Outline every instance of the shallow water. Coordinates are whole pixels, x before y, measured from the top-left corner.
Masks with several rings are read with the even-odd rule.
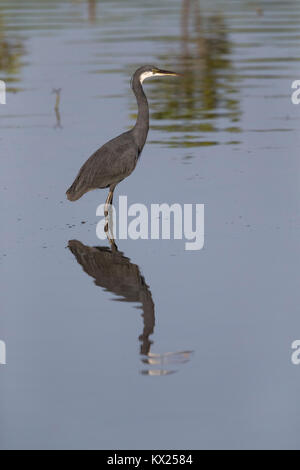
[[[7,105],[0,105],[0,134],[1,156],[0,188],[1,228],[0,269],[1,296],[0,339],[6,343],[7,365],[0,365],[0,448],[157,448],[299,448],[299,414],[300,368],[291,364],[291,342],[300,338],[299,295],[299,107],[291,104],[291,82],[299,78],[300,14],[299,1],[182,1],[176,0],[126,1],[0,0],[0,78],[8,83]],[[106,199],[106,191],[90,192],[73,205],[65,200],[65,192],[83,161],[105,141],[132,126],[136,115],[136,103],[129,86],[130,76],[137,66],[148,63],[184,73],[183,79],[165,78],[145,82],[151,113],[151,130],[139,164],[133,174],[118,186],[115,196],[128,195],[128,203],[205,203],[205,245],[202,251],[186,251],[182,240],[119,240],[117,253],[96,238],[96,207]],[[59,115],[55,113],[53,88],[61,88]]]

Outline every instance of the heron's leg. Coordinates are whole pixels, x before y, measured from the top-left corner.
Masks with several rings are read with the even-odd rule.
[[[108,196],[105,204],[104,213],[106,220],[105,231],[108,239],[111,245],[111,248],[115,250],[117,247],[115,243],[114,235],[113,230],[113,218],[112,209],[113,195],[115,187],[115,185],[111,185],[110,188]]]
[[[112,206],[110,205],[108,210],[108,214],[109,215],[105,216],[106,224],[104,229],[109,242],[111,246],[112,251],[113,251],[117,250],[117,246],[115,242],[113,228],[113,221]]]
[[[113,200],[114,192],[115,187],[111,188],[110,187],[111,197],[110,204],[112,205],[113,204]]]
[[[113,198],[113,190],[112,192],[110,188],[108,195],[108,196],[105,203],[104,214],[106,218],[108,216],[109,206],[112,202]]]
[[[115,186],[111,186],[110,189],[110,199],[108,208],[109,222],[110,238],[110,242],[112,239],[113,243],[114,243],[115,238],[114,237],[113,216],[113,213],[112,208],[113,198]]]
[[[106,234],[107,238],[109,241],[109,243],[111,239],[110,238],[110,222],[108,216],[105,216],[105,223],[106,221],[105,225],[104,230]]]
[[[112,207],[110,204],[109,208],[108,217],[108,228],[109,238],[113,240],[114,240],[114,235],[113,218]]]

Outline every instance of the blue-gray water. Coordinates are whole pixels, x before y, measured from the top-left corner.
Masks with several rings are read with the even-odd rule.
[[[0,105],[0,199],[1,219],[0,276],[1,294],[0,339],[7,344],[7,365],[0,365],[0,445],[1,449],[111,448],[195,448],[299,448],[300,417],[300,366],[291,365],[291,342],[300,338],[299,247],[300,209],[299,184],[299,106],[291,105],[291,82],[299,78],[300,10],[299,1],[241,1],[119,0],[110,1],[0,0],[0,78],[8,83],[7,105]],[[147,143],[135,172],[117,187],[116,196],[127,195],[129,203],[205,203],[205,248],[199,252],[185,251],[183,241],[118,240],[119,262],[126,265],[124,281],[113,271],[116,261],[105,258],[109,267],[97,272],[97,258],[106,251],[91,248],[109,245],[96,238],[96,207],[106,199],[106,191],[90,192],[74,204],[65,200],[65,192],[85,159],[108,139],[131,127],[136,116],[136,104],[128,83],[135,67],[147,63],[183,72],[183,79],[166,78],[144,82],[151,110],[151,127]],[[61,88],[60,123],[55,114],[53,88]]]

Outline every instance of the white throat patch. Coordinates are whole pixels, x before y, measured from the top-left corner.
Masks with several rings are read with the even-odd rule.
[[[152,71],[148,71],[143,73],[142,73],[140,77],[140,83],[143,83],[144,80],[155,75],[154,74]]]

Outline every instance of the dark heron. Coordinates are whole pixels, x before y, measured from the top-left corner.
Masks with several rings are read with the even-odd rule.
[[[76,201],[87,192],[96,189],[109,188],[109,193],[105,205],[105,215],[108,215],[108,209],[113,200],[113,195],[116,185],[132,173],[135,168],[139,157],[145,144],[149,128],[149,111],[148,102],[142,87],[142,84],[144,80],[153,76],[177,76],[177,73],[160,69],[153,66],[147,65],[137,69],[132,77],[131,82],[132,89],[136,97],[138,106],[138,116],[135,126],[130,130],[109,141],[100,148],[84,163],[71,187],[67,191],[67,198],[71,201]]]

